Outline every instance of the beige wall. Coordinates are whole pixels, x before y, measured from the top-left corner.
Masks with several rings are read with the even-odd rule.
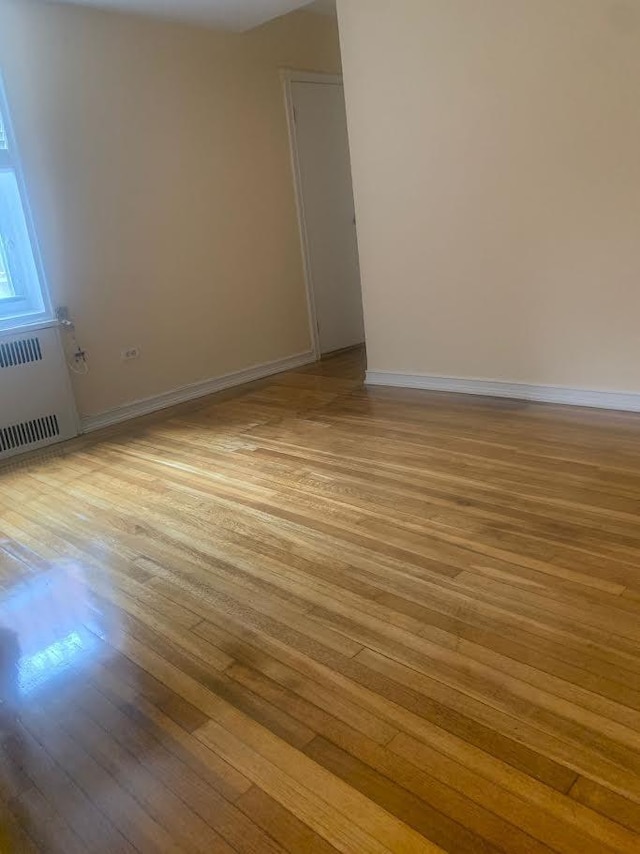
[[[0,55],[46,269],[55,304],[68,304],[76,321],[79,340],[90,353],[91,374],[74,380],[80,411],[90,415],[188,384],[311,349],[283,97],[278,68],[285,66],[336,73],[340,63],[335,19],[300,12],[241,36],[69,6],[0,0]],[[123,364],[119,352],[132,344],[142,348],[141,360]]]
[[[339,0],[339,17],[360,245],[370,369],[471,378],[484,378],[599,389],[640,392],[640,5],[630,0]]]

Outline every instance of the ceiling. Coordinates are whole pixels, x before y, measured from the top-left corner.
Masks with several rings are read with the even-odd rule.
[[[335,13],[335,0],[58,0],[56,1],[156,16],[237,31],[243,31],[261,25],[267,21],[298,9],[305,8],[318,13],[329,14]]]

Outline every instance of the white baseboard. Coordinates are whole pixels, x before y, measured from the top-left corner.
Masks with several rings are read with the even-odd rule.
[[[281,359],[264,363],[245,369],[218,377],[183,386],[156,396],[132,402],[97,415],[83,417],[81,420],[82,432],[86,433],[145,415],[233,387],[237,386],[309,364],[315,361],[315,354],[309,351]]]
[[[386,386],[418,389],[507,398],[585,407],[591,407],[634,412],[640,412],[640,393],[603,391],[554,386],[548,386],[485,380],[433,376],[380,371],[367,371],[365,384],[373,386]]]

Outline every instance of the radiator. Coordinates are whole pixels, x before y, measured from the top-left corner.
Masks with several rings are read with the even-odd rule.
[[[0,460],[27,451],[72,438],[78,434],[78,419],[58,329],[51,327],[24,334],[0,333]]]

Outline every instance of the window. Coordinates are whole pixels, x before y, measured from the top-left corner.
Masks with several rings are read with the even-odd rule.
[[[6,100],[0,78],[0,330],[19,326],[51,318],[51,312],[44,285],[42,273],[38,262],[37,249],[32,227]]]

